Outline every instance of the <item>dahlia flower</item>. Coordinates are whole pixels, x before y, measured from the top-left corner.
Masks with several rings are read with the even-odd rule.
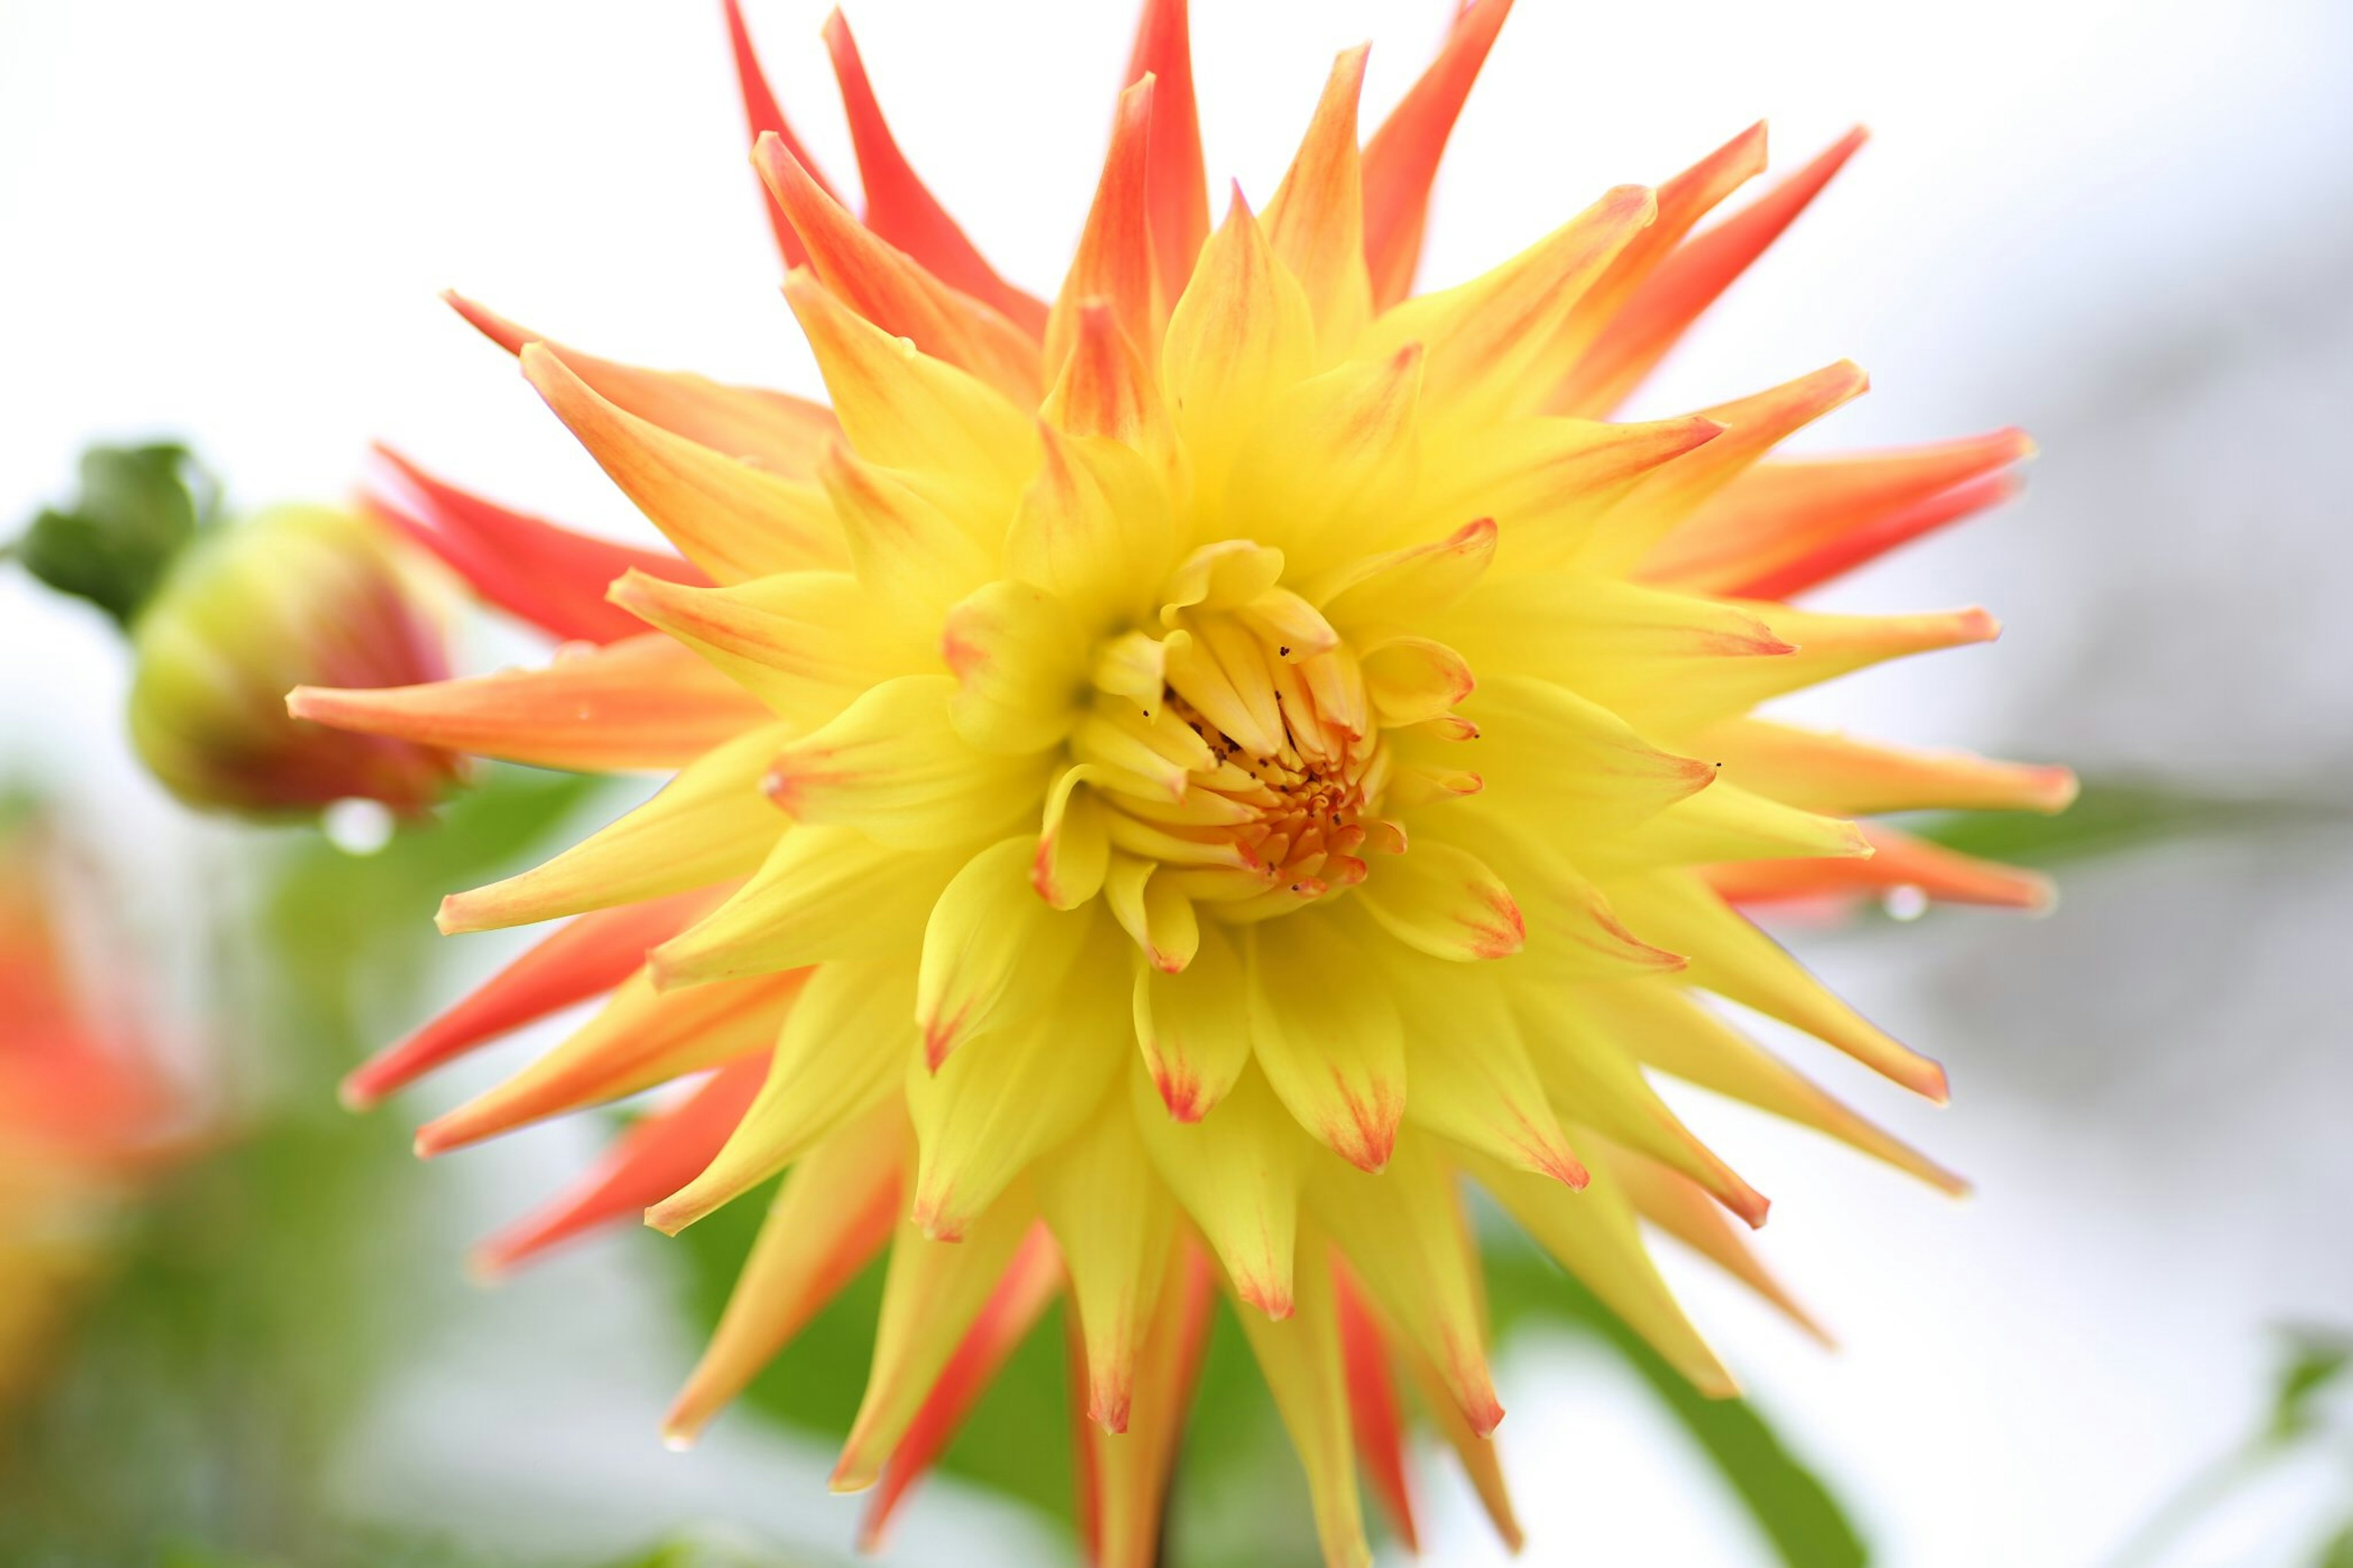
[[[491,505],[388,455],[384,507],[501,604],[565,639],[550,666],[385,692],[298,690],[292,710],[326,723],[547,767],[670,773],[653,798],[538,868],[446,900],[447,932],[572,920],[348,1084],[363,1104],[501,1032],[597,994],[603,1010],[514,1079],[423,1127],[427,1155],[683,1079],[578,1191],[491,1245],[492,1268],[624,1212],[671,1233],[784,1173],[731,1303],[665,1428],[684,1443],[870,1258],[889,1254],[872,1367],[833,1484],[877,1490],[875,1531],[1052,1298],[1071,1300],[1083,1536],[1098,1563],[1148,1564],[1208,1311],[1229,1298],[1303,1464],[1327,1560],[1366,1562],[1357,1465],[1409,1540],[1397,1380],[1410,1384],[1509,1539],[1469,1186],[1478,1188],[1704,1390],[1732,1389],[1645,1253],[1645,1226],[1679,1237],[1797,1314],[1729,1222],[1761,1223],[1767,1200],[1680,1121],[1652,1078],[1697,1083],[1815,1128],[1944,1189],[1958,1182],[1750,1042],[1704,995],[1780,1020],[1938,1101],[1945,1074],[1828,994],[1734,905],[1907,887],[1941,900],[2032,906],[2039,882],[1855,818],[1925,806],[2057,809],[2073,791],[2065,772],[1899,750],[1756,717],[1759,703],[1884,659],[1993,637],[1982,610],[1858,617],[1792,607],[1804,589],[2007,493],[2018,433],[1842,458],[1772,461],[1778,441],[1865,389],[1847,363],[1683,416],[1618,424],[1607,416],[1855,150],[1853,134],[1717,225],[1700,220],[1765,163],[1761,125],[1656,188],[1618,187],[1522,254],[1453,289],[1410,293],[1434,170],[1509,0],[1463,6],[1435,63],[1360,146],[1361,47],[1342,54],[1272,198],[1209,219],[1182,0],[1149,0],[1075,259],[1050,303],[1000,278],[909,168],[838,13],[826,27],[866,191],[861,215],[810,162],[765,84],[732,0],[727,14],[792,308],[820,363],[831,406],[596,358],[456,298],[678,552],[624,551]]]

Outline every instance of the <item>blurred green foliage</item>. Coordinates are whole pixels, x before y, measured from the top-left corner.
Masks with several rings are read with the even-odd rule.
[[[376,858],[350,858],[311,831],[250,836],[267,890],[247,924],[230,890],[216,889],[218,924],[190,936],[209,945],[221,1029],[240,1037],[229,1060],[265,1063],[267,1078],[238,1089],[209,1152],[167,1175],[141,1215],[46,1396],[23,1415],[0,1467],[0,1563],[142,1563],[174,1547],[193,1565],[194,1542],[310,1568],[463,1559],[397,1556],[375,1537],[353,1538],[321,1492],[320,1456],[413,1328],[413,1261],[425,1221],[404,1131],[392,1118],[350,1118],[334,1104],[333,1081],[375,1042],[369,1001],[417,990],[428,967],[432,910],[445,889],[501,868],[584,798],[586,781],[499,769],[430,829],[401,834]]]
[[[9,551],[35,576],[57,590],[90,600],[126,627],[154,590],[180,550],[216,518],[218,492],[185,447],[171,442],[134,447],[92,446],[80,458],[79,495],[68,507],[42,510]]]
[[[2043,867],[2134,851],[2201,836],[2295,830],[2353,819],[2353,805],[2297,797],[2230,796],[2205,795],[2147,781],[2086,779],[2074,804],[2056,816],[2021,812],[1935,813],[1895,819],[1909,830],[1964,853],[2030,867]]]

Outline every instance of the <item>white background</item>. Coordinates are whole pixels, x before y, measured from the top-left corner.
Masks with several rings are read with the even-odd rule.
[[[1876,387],[1814,443],[1863,446],[2027,423],[2045,443],[2033,500],[1876,571],[1841,599],[1904,607],[1985,600],[2013,627],[2002,645],[1845,684],[1809,706],[1855,725],[2230,787],[2336,796],[2353,741],[2344,619],[2353,437],[2353,8],[2331,2],[1613,5],[1523,0],[1448,155],[1424,280],[1453,281],[1537,236],[1611,182],[1662,179],[1762,115],[1786,167],[1861,120],[1874,142],[1644,396],[1653,409],[1711,403],[1852,355]],[[398,6],[5,1],[0,35],[0,528],[63,491],[85,440],[171,433],[189,437],[245,503],[342,493],[375,437],[489,494],[613,532],[640,527],[513,371],[434,299],[453,284],[537,329],[612,356],[817,392],[776,289],[715,4],[420,0]],[[1824,1069],[1981,1183],[1964,1206],[1715,1105],[1694,1113],[1776,1203],[1768,1252],[1846,1342],[1830,1359],[1693,1269],[1694,1310],[1793,1439],[1857,1504],[1889,1564],[2091,1563],[2255,1415],[2274,1321],[2353,1321],[2343,971],[2353,879],[2343,836],[2207,845],[2076,875],[2061,914],[2033,925],[1959,915],[1809,946],[1822,969],[1953,1068],[1956,1106],[1936,1114]],[[353,1506],[496,1526],[504,1487],[564,1500],[588,1544],[680,1519],[722,1517],[797,1540],[846,1540],[849,1510],[818,1496],[819,1461],[731,1431],[691,1461],[652,1452],[651,1412],[690,1352],[634,1281],[635,1240],[486,1300],[378,1422],[351,1467]],[[1050,294],[1084,208],[1127,41],[1123,4],[866,1],[850,14],[902,143],[1002,271]],[[1505,1442],[1539,1564],[1757,1561],[1746,1526],[1643,1399],[1575,1352],[1531,1347],[1504,1364]],[[0,764],[68,784],[161,900],[219,836],[188,829],[129,770],[115,736],[121,675],[100,627],[0,578]],[[1212,174],[1269,195],[1337,47],[1371,37],[1370,109],[1395,99],[1442,30],[1446,0],[1196,0],[1196,52]],[[809,2],[752,0],[753,25],[795,123],[837,176],[851,169]],[[2292,1562],[2347,1498],[2322,1475],[2253,1500],[2179,1562]],[[1051,1546],[939,1487],[916,1504],[902,1561],[1035,1561]],[[560,1133],[418,1177],[483,1184],[486,1215],[579,1153]],[[1496,1561],[1456,1493],[1434,1482],[1438,1563]]]

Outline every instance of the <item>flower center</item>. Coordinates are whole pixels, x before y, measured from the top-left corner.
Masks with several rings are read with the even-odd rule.
[[[1303,753],[1285,709],[1285,744],[1271,756],[1252,756],[1171,688],[1165,696],[1169,710],[1208,746],[1217,766],[1192,777],[1191,786],[1231,803],[1239,817],[1230,829],[1231,839],[1247,849],[1271,889],[1304,900],[1364,880],[1367,864],[1355,854],[1369,837],[1362,821],[1368,805],[1366,785],[1378,732],[1363,741],[1343,735],[1338,756]]]

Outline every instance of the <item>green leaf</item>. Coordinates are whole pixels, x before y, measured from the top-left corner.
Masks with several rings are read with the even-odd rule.
[[[2316,1403],[2353,1363],[2353,1340],[2338,1331],[2301,1325],[2280,1331],[2286,1353],[2280,1367],[2263,1440],[2276,1445],[2291,1442],[2318,1428],[2322,1422]]]
[[[215,496],[185,447],[171,442],[132,447],[91,446],[80,459],[80,493],[69,507],[42,510],[12,550],[30,574],[57,590],[90,600],[127,627],[184,546],[209,521]]]
[[[2194,836],[2299,828],[2353,816],[2344,805],[2307,798],[2207,795],[2160,784],[2119,778],[2084,781],[2078,799],[2066,812],[2054,816],[2007,812],[1936,814],[1899,818],[1906,830],[1963,853],[2025,866],[2041,866],[2126,852]]]

